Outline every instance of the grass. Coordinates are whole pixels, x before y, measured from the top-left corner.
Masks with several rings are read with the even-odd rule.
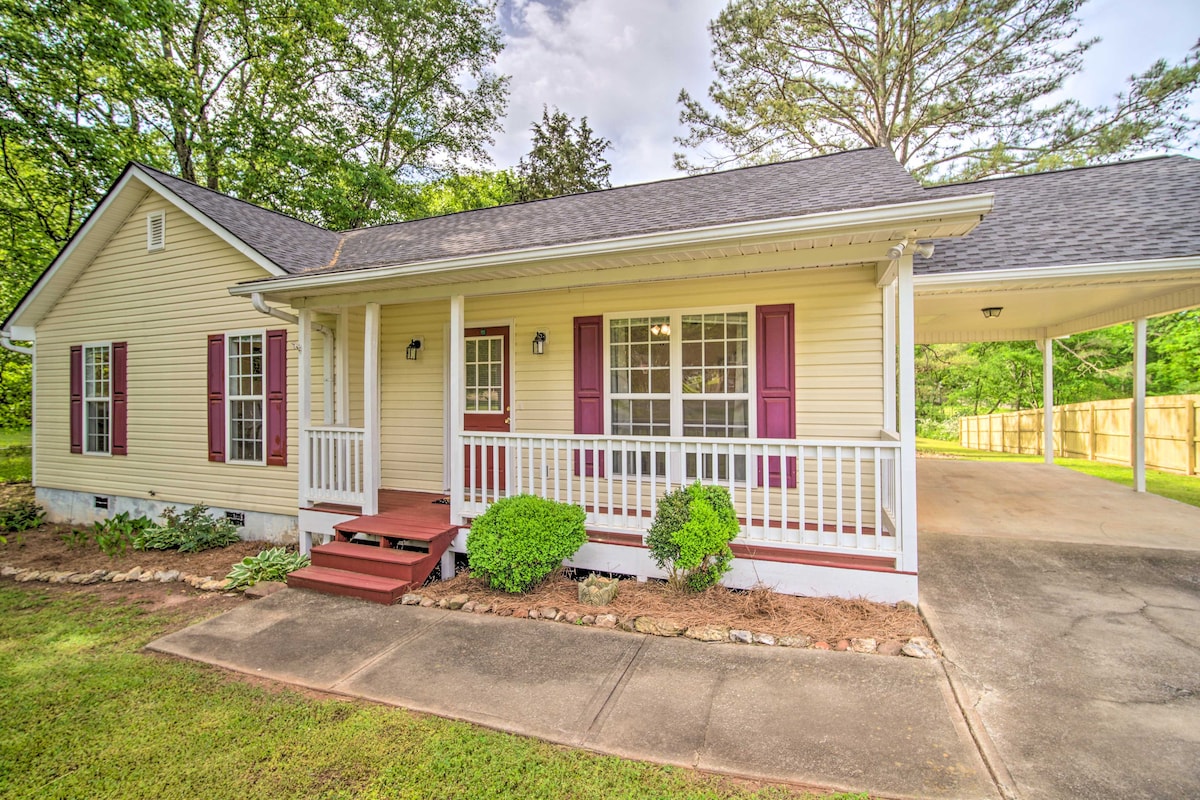
[[[177,612],[151,611],[128,604],[98,603],[89,592],[47,592],[0,584],[0,766],[0,796],[7,798],[269,798],[643,798],[811,798],[782,787],[753,787],[692,772],[567,749],[466,724],[360,702],[319,698],[239,681],[213,668],[142,653],[143,644],[186,621]]]
[[[1200,477],[1189,476],[1155,470],[1147,469],[1146,474],[1146,491],[1200,508]],[[1042,455],[1023,455],[976,450],[962,447],[957,442],[922,438],[917,439],[918,452],[966,460],[987,461],[1002,461],[1024,463],[1043,463]],[[1055,457],[1055,464],[1089,475],[1133,487],[1133,471],[1131,467],[1101,463],[1084,459],[1062,458]]]
[[[31,433],[30,429],[0,429],[0,483],[30,482],[32,476]]]

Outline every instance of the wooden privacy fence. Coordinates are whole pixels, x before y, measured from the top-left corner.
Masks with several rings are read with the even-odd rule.
[[[1127,398],[1056,406],[1054,410],[1054,447],[1056,456],[1127,465],[1132,463],[1132,440],[1133,402]],[[1196,434],[1200,426],[1200,395],[1178,395],[1146,398],[1146,465],[1150,468],[1196,476],[1200,442]],[[964,417],[960,419],[960,446],[974,449],[1021,454],[1041,454],[1043,450],[1043,413],[1040,408],[1020,411]]]

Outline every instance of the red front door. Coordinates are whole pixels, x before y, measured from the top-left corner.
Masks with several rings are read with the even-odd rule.
[[[509,367],[509,328],[504,327],[467,328],[465,332],[464,430],[480,432],[507,432],[511,430],[511,394]],[[464,465],[467,486],[492,496],[505,490],[505,447],[481,446],[466,449]]]

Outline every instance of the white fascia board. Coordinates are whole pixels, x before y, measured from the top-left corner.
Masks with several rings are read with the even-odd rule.
[[[1050,279],[1106,277],[1135,274],[1145,274],[1200,269],[1200,255],[1175,258],[1035,267],[928,274],[914,277],[915,289],[948,289],[991,283],[1001,284],[1015,282]]]
[[[426,261],[407,265],[387,266],[322,273],[276,280],[247,282],[230,288],[232,295],[248,295],[257,291],[283,292],[426,274],[457,271],[486,266],[497,267],[513,264],[617,254],[668,247],[712,245],[732,241],[793,235],[816,235],[841,228],[900,227],[939,217],[977,217],[981,220],[992,208],[994,195],[989,193],[767,220],[728,224],[665,232]]]
[[[143,170],[134,165],[131,171],[137,178],[177,206],[197,222],[209,229],[225,242],[273,276],[282,276],[288,273],[249,245],[193,206]]]

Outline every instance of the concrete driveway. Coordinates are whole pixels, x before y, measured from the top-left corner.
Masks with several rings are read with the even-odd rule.
[[[923,460],[918,465],[921,529],[921,604],[936,632],[997,779],[1010,795],[1023,798],[1200,798],[1200,510],[1060,468],[1039,465]]]

